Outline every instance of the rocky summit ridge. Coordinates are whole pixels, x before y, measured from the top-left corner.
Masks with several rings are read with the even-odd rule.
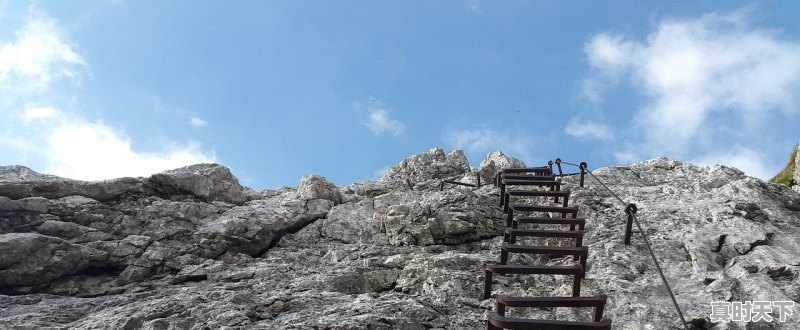
[[[146,177],[84,182],[37,173],[22,166],[0,166],[0,324],[9,329],[429,329],[485,329],[485,314],[493,308],[493,299],[481,300],[484,264],[497,262],[504,221],[498,202],[499,190],[490,184],[476,188],[454,185],[439,186],[444,178],[469,183],[490,182],[497,169],[526,165],[499,152],[488,154],[477,170],[460,150],[447,153],[438,148],[408,158],[388,169],[382,179],[338,187],[319,175],[304,176],[298,186],[257,192],[242,186],[226,167],[216,164],[198,164]],[[720,329],[800,329],[800,305],[786,322],[732,323],[710,322],[711,301],[800,301],[800,194],[781,185],[764,182],[725,166],[701,167],[659,157],[627,166],[596,169],[592,172],[625,200],[638,204],[638,216],[651,241],[683,312],[694,327]],[[682,328],[637,229],[631,246],[622,244],[625,221],[623,207],[599,185],[590,180],[580,188],[576,177],[563,177],[564,186],[572,190],[571,203],[580,207],[580,216],[587,219],[584,244],[590,246],[583,295],[609,295],[605,313],[618,329],[673,329]],[[570,282],[553,276],[499,276],[494,286],[498,292],[532,296],[569,296]],[[536,311],[539,317],[565,319],[587,317],[579,311],[557,309]],[[554,265],[571,263],[569,258],[542,258],[532,261]]]

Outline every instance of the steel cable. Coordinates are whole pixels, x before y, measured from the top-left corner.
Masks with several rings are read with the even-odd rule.
[[[684,328],[688,330],[689,328],[681,309],[666,278],[654,253],[647,234],[642,228],[634,209],[631,213],[633,219],[643,238],[649,253],[656,267],[662,281],[680,318]],[[625,207],[632,204],[625,203],[622,199],[603,182],[584,166],[566,162],[557,159],[556,162],[579,167],[589,174],[609,192]]]

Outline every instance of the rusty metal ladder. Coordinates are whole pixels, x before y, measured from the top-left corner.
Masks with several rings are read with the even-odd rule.
[[[506,221],[500,259],[500,263],[486,265],[483,298],[487,299],[491,297],[493,275],[524,274],[572,275],[573,280],[572,297],[514,297],[502,295],[497,296],[496,309],[488,314],[487,329],[611,329],[611,320],[602,316],[607,296],[587,297],[580,297],[581,280],[585,276],[586,260],[588,256],[588,247],[583,246],[585,219],[577,218],[578,206],[569,206],[569,190],[561,190],[561,181],[552,173],[552,162],[549,166],[526,168],[512,168],[499,171],[495,177],[495,185],[500,188],[500,205],[506,215]],[[594,315],[592,321],[567,321],[506,317],[507,307],[519,308],[560,307],[594,308]],[[566,266],[508,265],[509,253],[540,254],[563,256],[572,256],[577,264]],[[516,237],[566,238],[575,240],[575,247],[561,247],[522,245],[516,243]],[[560,206],[545,205],[515,204],[510,202],[512,197],[552,197],[554,203],[561,203]],[[547,230],[519,229],[520,224],[570,225],[569,230]],[[559,213],[561,217],[527,216],[514,216],[527,213]],[[545,188],[550,190],[506,189],[517,186],[524,187]]]

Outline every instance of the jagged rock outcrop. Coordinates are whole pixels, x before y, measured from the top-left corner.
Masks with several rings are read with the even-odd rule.
[[[0,301],[0,324],[10,328],[101,328],[192,329],[199,328],[286,329],[475,329],[485,327],[485,314],[493,308],[493,299],[481,300],[484,264],[497,261],[504,220],[497,203],[498,190],[489,184],[478,188],[450,185],[439,191],[441,179],[467,180],[475,176],[462,152],[437,150],[410,157],[388,171],[382,180],[337,187],[318,175],[305,176],[298,186],[256,193],[244,188],[220,165],[201,165],[167,172],[148,178],[133,178],[85,183],[39,174],[22,167],[0,167]],[[685,315],[695,326],[716,329],[746,329],[745,324],[709,322],[711,301],[800,300],[800,194],[780,185],[762,182],[725,166],[701,167],[661,158],[628,166],[598,169],[593,172],[627,201],[637,203],[642,226],[648,234]],[[587,220],[585,244],[589,246],[588,272],[582,289],[583,295],[608,294],[607,314],[618,329],[678,329],[677,318],[636,228],[631,246],[622,244],[625,220],[622,206],[599,185],[588,179],[586,188],[577,187],[577,177],[566,177],[563,185],[573,191],[572,201]],[[572,282],[557,276],[498,276],[495,290],[522,295],[569,295]],[[480,173],[520,164],[498,152],[487,156]],[[576,318],[581,313],[560,309],[536,311],[541,317]],[[800,328],[800,317],[794,315],[785,323],[751,324],[776,329]],[[552,265],[572,263],[571,258],[530,259]]]
[[[509,168],[517,168],[526,167],[524,162],[516,158],[507,156],[498,150],[487,154],[479,166],[479,171],[483,181],[486,182],[493,182],[495,174],[499,171]]]
[[[308,175],[303,177],[298,187],[297,193],[300,199],[305,200],[321,199],[329,201],[335,205],[342,203],[342,195],[338,187],[328,181],[322,176],[314,174],[315,175]]]
[[[471,170],[468,160],[462,150],[454,150],[447,154],[440,148],[433,148],[429,152],[417,154],[407,158],[396,165],[387,169],[384,175],[381,179],[381,182],[394,186],[407,186],[411,189],[419,183],[434,180],[460,177]]]
[[[177,169],[155,174],[149,178],[148,182],[157,190],[163,193],[172,194],[180,192],[185,192],[190,193],[206,202],[221,201],[234,204],[241,204],[247,201],[255,198],[255,193],[243,188],[227,167],[217,164],[197,164]]]

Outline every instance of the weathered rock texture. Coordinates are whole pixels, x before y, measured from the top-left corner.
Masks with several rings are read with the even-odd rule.
[[[515,158],[507,156],[500,151],[495,151],[487,154],[481,163],[479,169],[480,175],[485,182],[493,182],[496,173],[501,170],[509,168],[520,168],[526,166],[524,162]]]
[[[224,166],[205,164],[169,171],[146,178],[129,178],[97,182],[81,182],[39,174],[20,166],[0,167],[0,323],[4,328],[165,329],[239,328],[248,329],[473,329],[485,327],[485,313],[493,308],[493,300],[481,300],[484,264],[498,261],[503,217],[497,205],[498,189],[488,185],[477,188],[449,186],[439,191],[440,178],[470,179],[507,166],[519,166],[523,163],[497,153],[489,154],[479,170],[472,170],[462,152],[433,151],[413,156],[389,170],[382,180],[337,187],[318,175],[305,176],[298,187],[254,192],[242,187]],[[763,182],[728,167],[701,167],[661,158],[646,161],[627,167],[603,168],[593,172],[626,200],[639,205],[639,216],[688,320],[700,328],[745,329],[745,324],[708,322],[711,301],[800,300],[800,195],[782,186]],[[577,177],[563,179],[588,222],[585,244],[591,247],[583,295],[608,294],[607,314],[618,329],[668,329],[680,326],[637,229],[631,246],[622,245],[624,217],[621,205],[590,178],[586,188],[576,187]],[[569,295],[571,281],[557,276],[498,276],[495,291],[527,295]],[[796,329],[800,327],[800,311],[785,323],[754,323],[748,328]],[[540,316],[573,319],[580,313],[560,309],[538,311]],[[571,263],[565,258],[531,260],[551,264]]]
[[[441,148],[433,148],[427,153],[423,153],[412,156],[402,161],[398,164],[386,170],[386,171],[380,182],[393,187],[406,186],[411,190],[416,185],[422,183],[430,183],[435,180],[446,179],[450,179],[462,176],[472,170],[468,161],[462,150],[455,150],[446,155]]]

